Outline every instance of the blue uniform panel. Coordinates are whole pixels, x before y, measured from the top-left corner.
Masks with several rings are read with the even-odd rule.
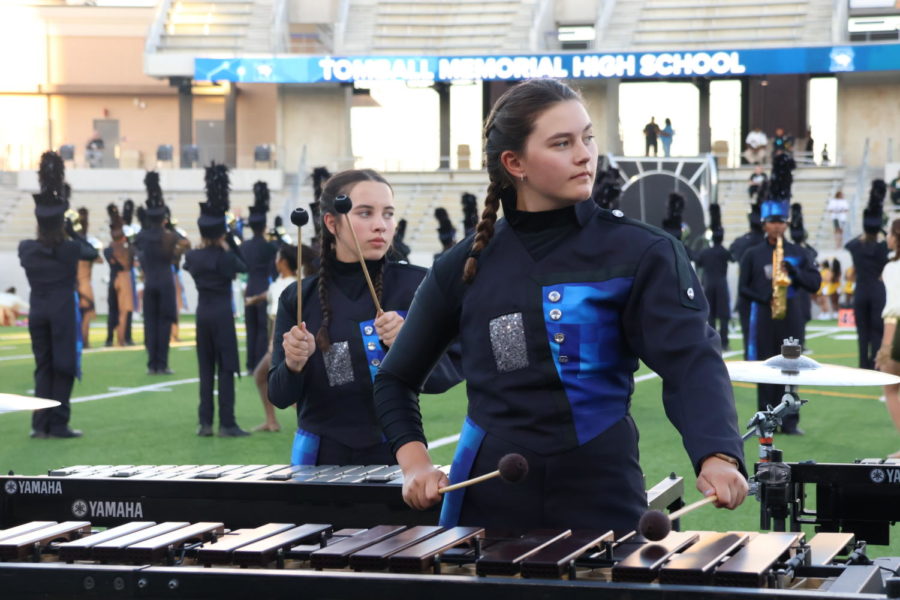
[[[467,417],[464,423],[451,467],[449,478],[451,484],[459,483],[469,478],[474,462],[485,436],[484,430]],[[442,527],[452,527],[458,524],[466,489],[462,488],[446,493],[444,496],[439,523]]]
[[[625,416],[631,384],[631,373],[635,361],[623,352],[622,330],[619,324],[621,310],[631,290],[633,277],[622,277],[601,282],[569,283],[546,286],[542,290],[545,324],[553,360],[571,406],[573,421],[579,444],[584,444]]]

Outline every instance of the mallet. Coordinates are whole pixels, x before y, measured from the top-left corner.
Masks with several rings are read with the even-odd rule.
[[[638,525],[638,532],[646,539],[652,541],[658,541],[663,539],[671,532],[672,526],[672,521],[698,508],[717,501],[717,495],[711,495],[684,507],[668,515],[658,510],[650,510],[644,513],[640,519]]]
[[[381,315],[383,312],[371,278],[365,263],[365,260],[358,240],[349,217],[349,213],[352,208],[352,200],[345,194],[341,194],[336,197],[334,202],[335,210],[340,214],[345,215],[346,221],[352,235],[356,248],[359,261],[370,291],[376,310],[376,315]]]
[[[498,476],[505,481],[511,483],[517,483],[525,478],[528,472],[528,461],[520,454],[511,453],[502,457],[498,463],[498,469],[494,471],[471,479],[438,489],[441,494],[472,485]]]
[[[309,219],[309,213],[304,209],[298,207],[292,211],[290,218],[291,222],[297,227],[297,270],[296,274],[297,286],[297,326],[300,327],[302,322],[302,290],[301,286],[302,276],[302,227],[308,223]]]

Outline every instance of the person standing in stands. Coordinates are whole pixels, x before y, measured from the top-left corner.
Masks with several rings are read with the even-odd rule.
[[[245,292],[245,306],[244,310],[246,331],[246,369],[248,373],[253,373],[262,358],[266,353],[268,345],[267,304],[265,293],[270,284],[270,270],[278,248],[265,238],[267,214],[269,210],[270,193],[266,182],[258,181],[253,185],[254,204],[250,209],[249,225],[254,235],[240,246],[240,254],[247,267],[248,277]],[[253,296],[262,297],[261,301],[250,304],[246,303],[246,299]]]
[[[242,437],[250,434],[238,425],[234,415],[235,395],[234,374],[240,370],[236,334],[233,317],[231,284],[238,272],[246,272],[246,266],[241,257],[234,235],[228,230],[226,216],[229,206],[229,179],[226,166],[213,163],[206,170],[206,202],[200,204],[201,214],[197,222],[202,238],[200,248],[187,252],[184,269],[192,275],[198,291],[196,318],[197,353],[200,381],[197,436],[212,437],[215,408],[213,388],[218,370],[219,437]]]
[[[164,226],[166,211],[158,173],[151,171],[146,174],[144,181],[148,194],[145,213],[146,220],[134,241],[144,278],[144,288],[142,297],[145,344],[148,357],[147,366],[149,375],[169,375],[174,373],[168,363],[170,337],[177,310],[172,266],[177,257],[184,253],[189,245],[175,233]]]
[[[665,118],[665,125],[660,132],[660,138],[663,146],[664,156],[669,158],[670,156],[671,147],[675,133],[670,118]]]
[[[872,183],[867,207],[863,210],[863,234],[847,243],[845,247],[851,254],[855,275],[856,283],[853,295],[853,307],[858,340],[859,368],[875,369],[875,358],[881,344],[884,330],[884,322],[881,316],[885,306],[886,298],[885,284],[882,280],[882,272],[889,259],[889,251],[886,241],[879,239],[883,224],[883,205],[886,194],[886,186],[884,180],[876,179]]]
[[[31,438],[73,438],[82,436],[82,432],[69,426],[71,411],[69,402],[75,378],[81,377],[80,360],[81,352],[79,302],[76,287],[78,260],[94,261],[98,252],[66,222],[64,215],[69,206],[67,186],[64,182],[64,162],[56,152],[46,152],[42,155],[38,175],[41,192],[34,194],[35,212],[38,223],[37,239],[20,241],[18,255],[30,286],[29,331],[35,363],[35,396],[60,402],[56,407],[33,412]]]
[[[658,147],[657,143],[660,133],[660,129],[658,125],[655,121],[655,117],[651,117],[650,122],[645,125],[643,132],[645,139],[645,156],[650,157],[650,149],[652,148],[654,157],[658,156]]]

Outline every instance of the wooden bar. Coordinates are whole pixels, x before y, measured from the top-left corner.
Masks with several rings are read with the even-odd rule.
[[[759,587],[765,587],[771,567],[803,537],[803,533],[781,532],[770,532],[761,534],[752,539],[732,557],[723,563],[714,573],[714,584],[718,586]]]
[[[694,543],[700,537],[694,532],[677,532],[673,531],[661,541],[644,544],[612,567],[612,581],[651,582],[657,577],[657,572],[673,554],[680,551]]]
[[[579,557],[604,542],[614,540],[614,535],[613,531],[602,532],[594,530],[574,530],[570,536],[557,541],[546,547],[524,560],[521,565],[521,573],[524,578],[558,578],[563,576],[569,569],[570,564]]]
[[[215,522],[200,522],[127,546],[124,551],[127,559],[140,562],[155,562],[165,557],[171,547],[176,547],[186,543],[197,541],[207,541],[224,533],[224,524]]]
[[[87,536],[80,539],[60,544],[57,549],[60,561],[69,562],[77,560],[89,560],[92,556],[92,550],[96,545],[154,526],[156,522],[144,521],[137,521],[111,528],[96,534]]]
[[[480,575],[513,575],[519,572],[521,566],[521,562],[552,543],[571,535],[571,530],[538,530],[526,533],[524,537],[500,541],[483,550],[481,555],[476,562],[476,572]]]
[[[330,535],[332,531],[332,526],[328,524],[305,524],[245,546],[236,549],[233,554],[234,562],[243,566],[254,565],[265,566],[276,560],[279,551],[284,551],[295,545],[320,539],[324,535]]]
[[[406,526],[379,525],[345,539],[330,546],[311,552],[310,561],[312,567],[317,569],[328,568],[342,568],[348,565],[350,555],[367,547],[382,541],[405,530]]]
[[[852,533],[842,533],[825,532],[816,534],[809,542],[811,559],[810,566],[822,566],[831,564],[834,559],[837,555],[842,554],[844,550],[855,542],[855,535]]]
[[[416,526],[399,533],[383,541],[368,547],[353,554],[349,557],[349,567],[358,570],[385,570],[388,566],[388,561],[390,556],[433,537],[445,530],[439,526]]]
[[[232,562],[234,550],[284,532],[294,527],[293,523],[270,523],[253,529],[244,529],[224,535],[214,541],[203,544],[197,551],[197,561],[205,564],[218,563],[228,563]]]
[[[724,534],[708,532],[701,535],[699,540],[685,551],[673,557],[659,570],[659,582],[688,585],[707,585],[711,584],[715,567],[749,541],[749,536],[744,536],[737,534]]]
[[[452,548],[472,542],[477,538],[484,538],[484,529],[479,527],[454,527],[434,537],[392,555],[389,559],[389,569],[393,572],[420,572],[433,567],[436,557]]]
[[[71,540],[90,533],[90,523],[85,521],[68,521],[38,529],[12,537],[7,538],[0,542],[0,559],[7,560],[20,560],[33,553],[36,546],[43,548],[53,542],[61,540]]]
[[[126,562],[125,549],[129,546],[188,526],[189,522],[164,522],[114,539],[96,544],[92,550],[92,556],[94,560],[113,562]]]

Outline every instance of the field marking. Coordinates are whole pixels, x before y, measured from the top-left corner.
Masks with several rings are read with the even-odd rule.
[[[130,388],[123,388],[119,389],[111,388],[116,390],[105,393],[79,397],[70,399],[70,403],[79,403],[109,398],[125,396],[150,391],[167,391],[164,389],[173,386],[195,383],[199,383],[199,378],[190,378],[181,380],[171,381],[167,381]]]

